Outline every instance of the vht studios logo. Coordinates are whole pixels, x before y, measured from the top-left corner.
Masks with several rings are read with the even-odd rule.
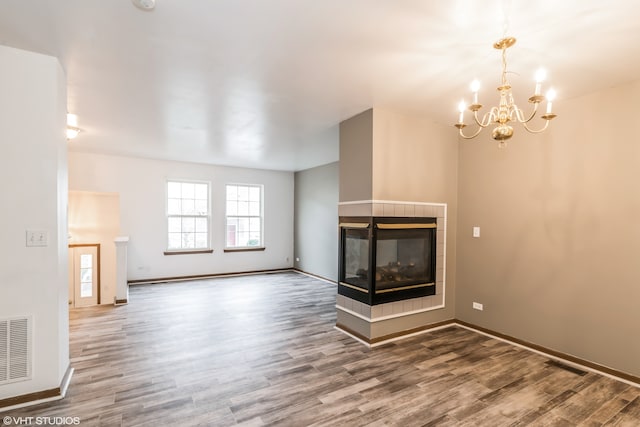
[[[2,423],[6,426],[35,425],[51,426],[72,425],[80,425],[80,417],[45,416],[35,417],[17,417],[5,416]]]

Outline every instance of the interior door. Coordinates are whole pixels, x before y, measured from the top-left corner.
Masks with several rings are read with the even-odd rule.
[[[84,307],[100,304],[99,285],[99,245],[94,245],[72,245],[69,250],[70,266],[70,299],[72,307]]]

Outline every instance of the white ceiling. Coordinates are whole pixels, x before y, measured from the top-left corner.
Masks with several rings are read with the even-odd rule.
[[[0,44],[57,56],[68,75],[68,111],[77,114],[83,133],[69,144],[72,150],[282,170],[300,170],[338,160],[337,123],[373,106],[393,109],[450,124],[456,120],[456,105],[464,95],[469,101],[468,84],[474,77],[482,80],[481,103],[494,105],[500,70],[500,52],[490,46],[503,35],[504,12],[508,11],[509,33],[519,40],[507,53],[512,85],[527,89],[516,93],[528,96],[533,87],[533,71],[545,65],[561,104],[562,100],[640,78],[640,3],[636,0],[533,0],[448,0],[158,0],[155,11],[140,11],[128,0],[0,0]]]

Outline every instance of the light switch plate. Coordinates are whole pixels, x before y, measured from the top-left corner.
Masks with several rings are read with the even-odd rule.
[[[480,236],[480,227],[476,226],[474,226],[473,229],[473,237],[475,238],[479,238]]]
[[[48,232],[45,230],[26,230],[26,247],[44,247],[48,246]]]

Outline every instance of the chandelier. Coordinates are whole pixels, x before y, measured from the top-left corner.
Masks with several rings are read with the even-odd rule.
[[[494,48],[502,51],[502,67],[501,84],[497,89],[500,95],[499,105],[493,107],[480,118],[478,112],[483,106],[478,101],[479,82],[475,79],[471,85],[473,96],[473,103],[467,107],[464,101],[461,101],[458,107],[459,113],[459,120],[454,126],[459,129],[460,136],[465,139],[472,139],[479,135],[482,130],[490,125],[495,124],[491,136],[502,145],[513,136],[514,129],[509,122],[520,122],[529,133],[540,133],[547,129],[550,120],[557,116],[552,111],[552,102],[555,97],[555,91],[551,88],[544,97],[541,93],[541,84],[547,74],[542,69],[536,73],[536,83],[534,93],[528,100],[533,106],[528,116],[515,103],[511,86],[507,78],[507,71],[506,50],[515,44],[516,39],[512,37],[504,37],[493,44]],[[541,129],[532,129],[528,123],[536,116],[540,104],[546,100],[546,113],[539,117],[546,121]],[[464,114],[466,108],[473,114],[473,118],[478,127],[477,131],[470,135],[465,135],[463,129],[467,126],[464,122]]]

